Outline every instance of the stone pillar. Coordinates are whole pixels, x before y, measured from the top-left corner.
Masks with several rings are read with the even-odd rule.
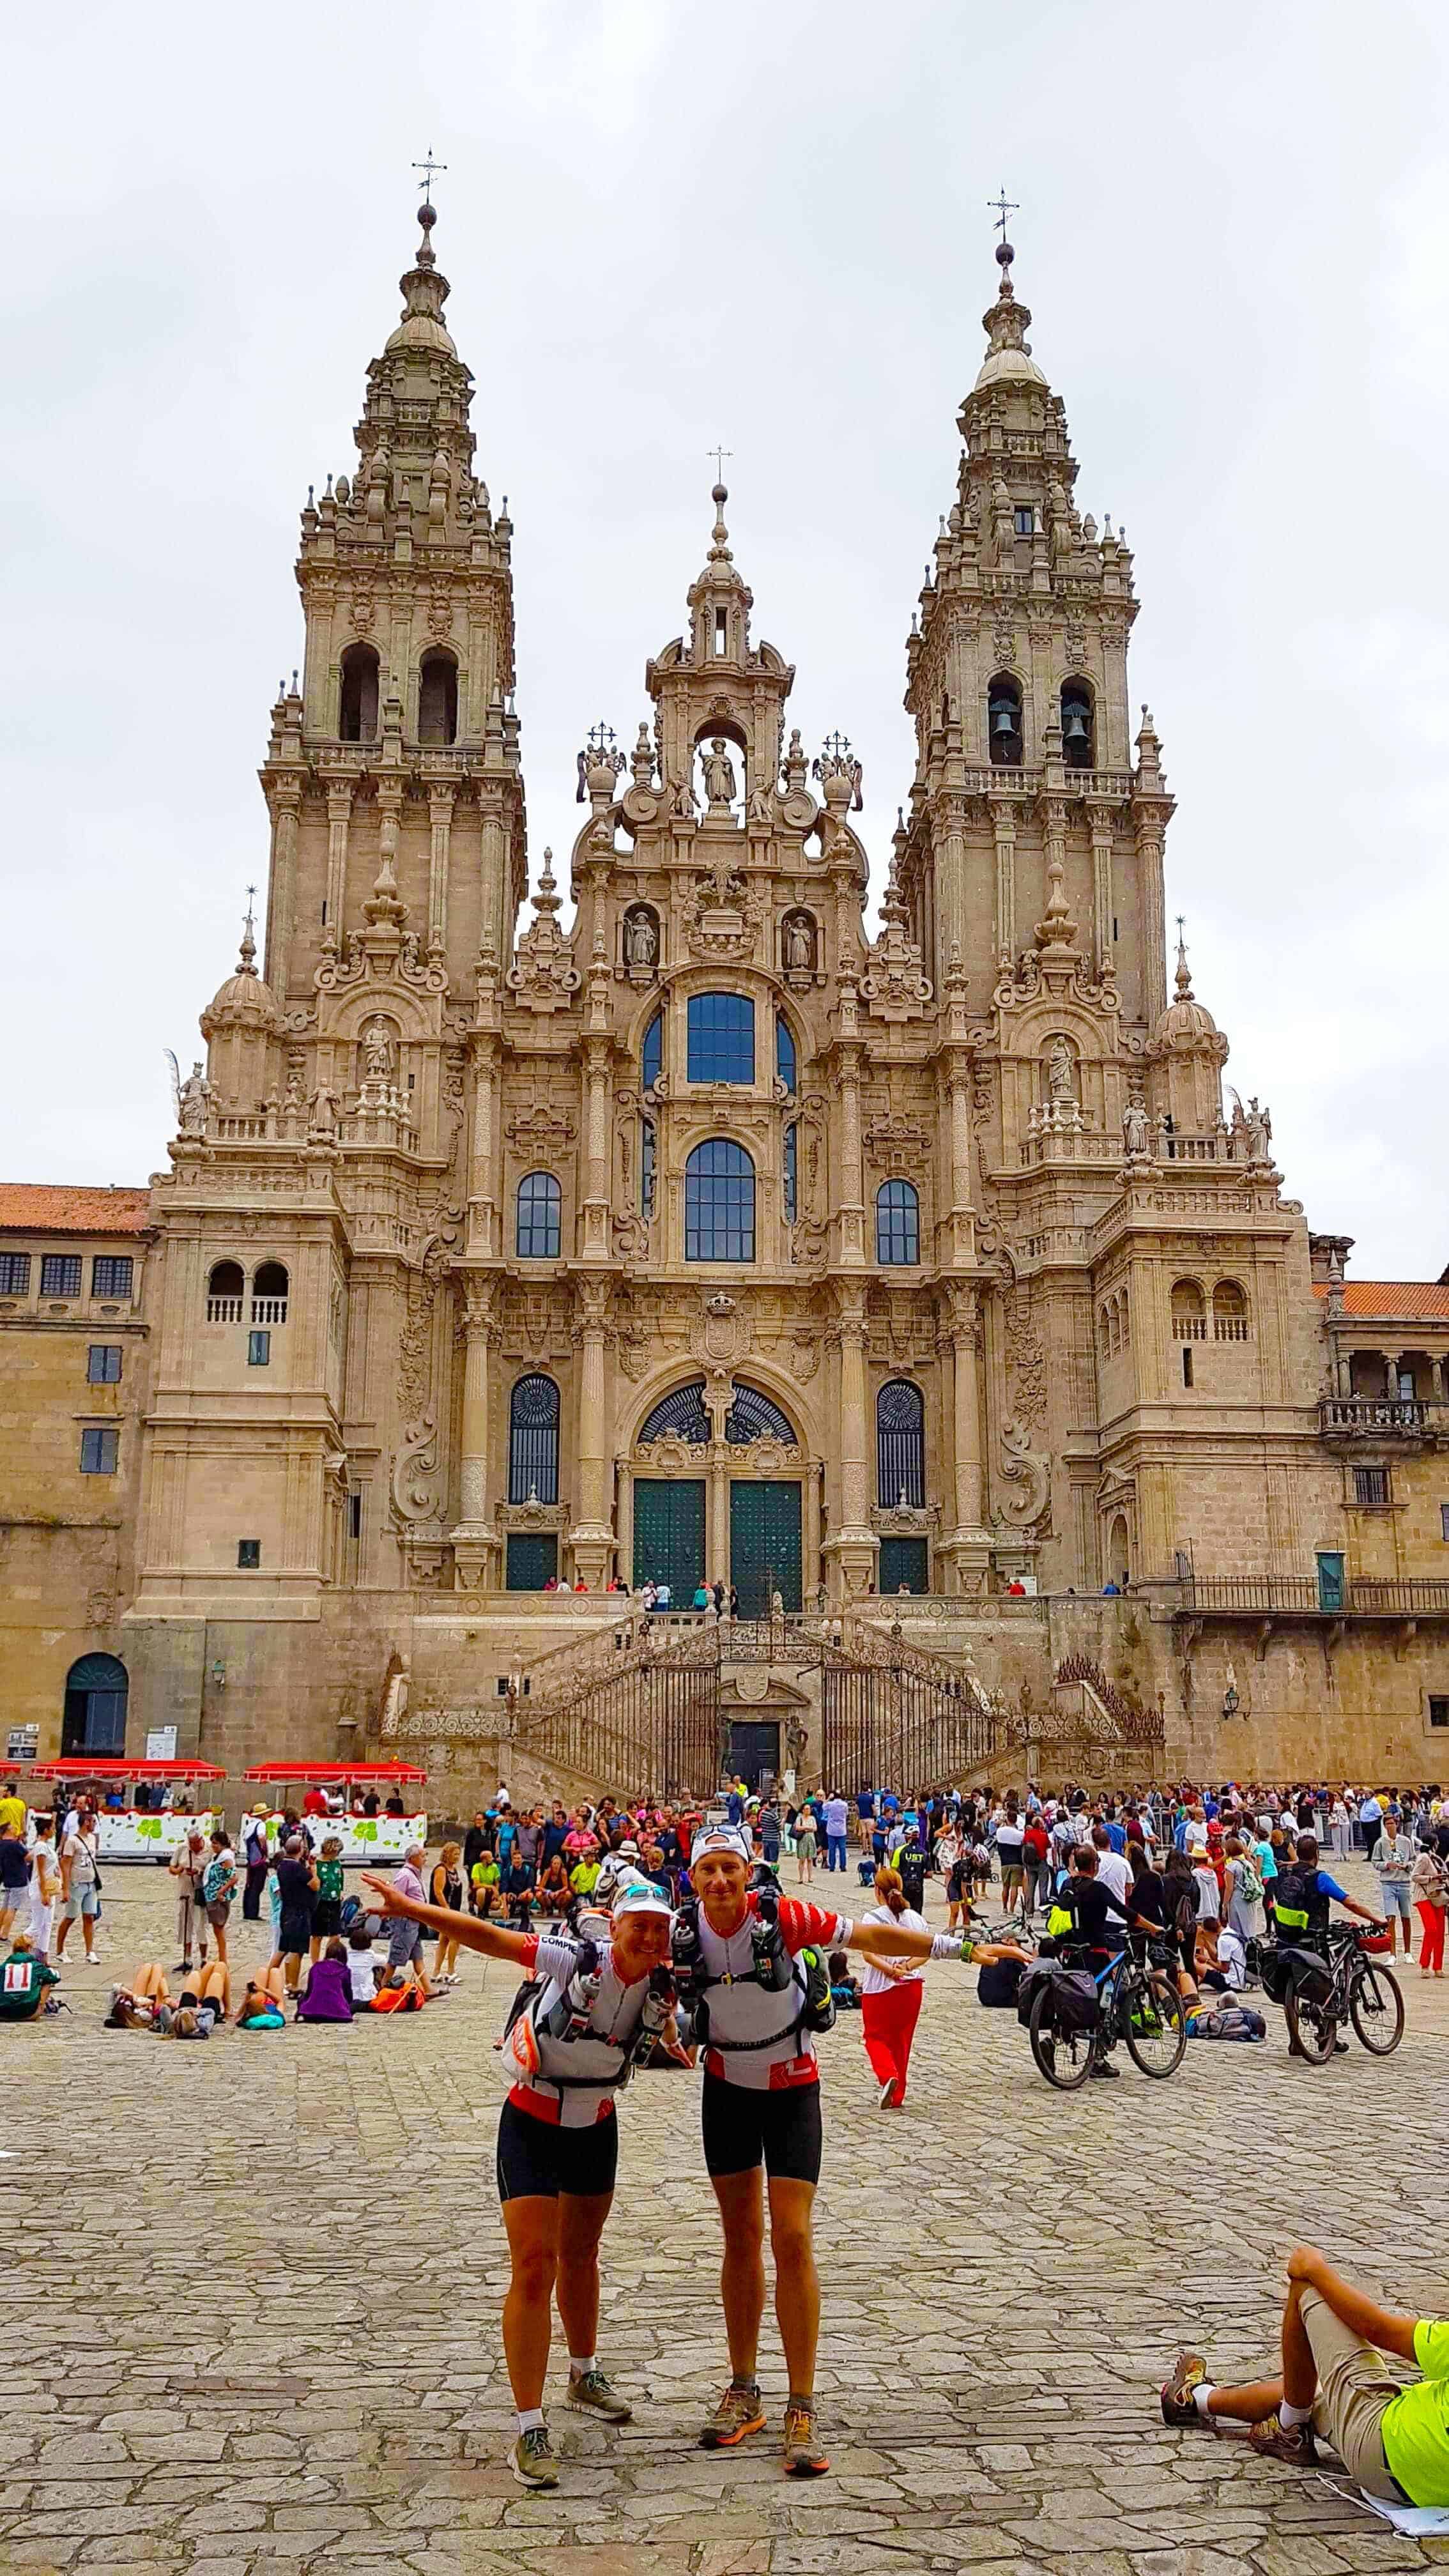
[[[263,979],[285,1004],[295,925],[296,887],[296,848],[301,797],[301,782],[289,780],[275,784],[272,793],[273,838]]]
[[[821,1554],[832,1564],[831,1589],[836,1598],[859,1595],[874,1585],[879,1546],[869,1516],[865,1293],[862,1285],[843,1290],[834,1338],[839,1357],[839,1421],[840,1463],[838,1523]]]
[[[821,1581],[821,1462],[813,1459],[807,1465],[804,1482],[803,1509],[802,1609],[810,1609]]]
[[[836,1208],[839,1222],[839,1259],[843,1266],[863,1266],[865,1259],[865,1220],[860,1099],[861,1049],[848,1046],[839,1050],[837,1061],[840,1090],[840,1185]]]
[[[618,1550],[618,1569],[632,1592],[634,1584],[633,1554],[634,1490],[634,1471],[628,1462],[621,1458],[616,1463]]]
[[[609,1234],[611,1206],[609,1156],[610,1040],[590,1038],[584,1041],[585,1134],[584,1141],[584,1192],[580,1252],[582,1259],[607,1260],[610,1251]]]
[[[1443,1363],[1439,1357],[1433,1356],[1430,1361],[1431,1375],[1431,1399],[1436,1405],[1444,1402]]]
[[[1386,1350],[1381,1353],[1385,1370],[1385,1394],[1390,1400],[1398,1398],[1398,1376],[1399,1354]]]
[[[454,786],[448,785],[430,788],[431,845],[428,912],[428,949],[430,954],[441,957],[446,950],[447,932],[450,837],[455,795]]]
[[[1138,808],[1134,815],[1135,841],[1142,897],[1143,943],[1143,1015],[1151,1025],[1167,1004],[1167,985],[1163,864],[1165,832],[1163,820],[1152,808]]]
[[[331,782],[326,789],[329,827],[326,914],[321,943],[324,952],[336,953],[341,949],[347,876],[349,826],[354,791],[351,781]]]
[[[499,1097],[499,1039],[490,1035],[475,1041],[473,1107],[468,1186],[469,1205],[468,1250],[470,1258],[486,1260],[498,1257],[504,1250],[497,1195],[499,1151],[498,1115]]]
[[[991,800],[991,813],[995,844],[996,870],[995,920],[997,957],[999,963],[1009,962],[1016,954],[1015,834],[1015,804],[1002,796]]]
[[[707,1580],[713,1580],[717,1573],[728,1582],[732,1577],[731,1560],[730,1483],[728,1450],[721,1437],[712,1442],[708,1454],[708,1472],[706,1522],[706,1562],[704,1573]]]
[[[577,1472],[577,1519],[569,1537],[576,1575],[581,1575],[592,1591],[604,1591],[610,1576],[614,1544],[607,1480],[605,1352],[607,1336],[606,1312],[608,1291],[604,1282],[580,1282],[581,1311],[573,1332],[580,1355]]]
[[[1113,926],[1114,897],[1113,876],[1114,815],[1110,807],[1093,804],[1088,809],[1092,848],[1094,901],[1093,914],[1094,967],[1099,978],[1114,959]]]
[[[983,1339],[978,1291],[970,1286],[952,1292],[948,1337],[951,1348],[951,1422],[953,1445],[955,1529],[940,1551],[955,1565],[957,1590],[978,1594],[985,1589],[991,1558],[991,1541],[985,1518],[985,1484],[978,1357]]]
[[[465,1360],[460,1451],[460,1520],[452,1535],[457,1582],[462,1589],[492,1588],[497,1583],[500,1540],[488,1514],[488,1485],[490,1418],[489,1352],[498,1332],[492,1315],[494,1290],[491,1280],[467,1285],[464,1325]]]

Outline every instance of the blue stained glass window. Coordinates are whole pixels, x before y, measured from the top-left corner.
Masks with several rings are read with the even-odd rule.
[[[691,1152],[686,1165],[685,1258],[691,1261],[753,1262],[755,1255],[755,1178],[753,1165],[744,1150],[728,1139],[716,1138],[705,1141]]]
[[[560,1218],[561,1194],[558,1179],[546,1172],[536,1172],[525,1176],[519,1184],[517,1199],[517,1254],[519,1258],[557,1259],[560,1254],[561,1229]]]
[[[745,1084],[753,1083],[755,1076],[754,1003],[747,995],[723,992],[710,992],[690,996],[687,1007],[687,1078],[692,1082],[718,1081]]]
[[[877,1194],[876,1209],[876,1250],[878,1262],[885,1265],[911,1265],[919,1262],[919,1201],[914,1186],[903,1180],[892,1180],[882,1185]]]
[[[791,1031],[783,1015],[778,1015],[776,1021],[776,1066],[777,1076],[789,1095],[793,1096],[797,1088],[797,1052]]]
[[[783,1188],[783,1208],[785,1223],[792,1224],[796,1221],[798,1196],[798,1128],[793,1122],[786,1127],[784,1135]]]
[[[662,1011],[656,1011],[644,1035],[641,1057],[641,1081],[645,1089],[651,1088],[658,1080],[662,1067],[663,1025]]]

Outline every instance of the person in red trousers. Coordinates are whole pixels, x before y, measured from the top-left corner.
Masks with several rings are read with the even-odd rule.
[[[1445,1908],[1449,1905],[1449,1870],[1431,1849],[1422,1848],[1415,1859],[1411,1882],[1412,1892],[1422,1927],[1420,1958],[1421,1974],[1442,1977],[1446,1916]]]
[[[905,2095],[911,2045],[922,2002],[922,1968],[918,1959],[862,1954],[863,2037],[867,2056],[879,2086],[879,2108],[901,2108]],[[860,1919],[866,1924],[896,1925],[906,1932],[924,1933],[930,1930],[923,1916],[906,1905],[901,1875],[894,1868],[880,1867],[875,1876],[876,1905]],[[1025,1959],[1027,1954],[1014,1944],[967,1944],[962,1949],[963,1960],[986,1964],[1001,1958]]]

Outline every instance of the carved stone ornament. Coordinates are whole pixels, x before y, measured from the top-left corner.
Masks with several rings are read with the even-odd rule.
[[[504,980],[518,1004],[543,1015],[568,1007],[583,982],[556,918],[561,907],[551,866],[552,851],[546,850],[538,889],[534,897],[535,919],[517,943],[516,961]]]
[[[517,1113],[507,1124],[505,1134],[520,1155],[560,1153],[574,1141],[577,1131],[573,1122],[564,1111],[545,1103],[537,1103],[527,1111]]]
[[[926,1535],[940,1523],[940,1507],[936,1504],[920,1507],[899,1504],[889,1509],[882,1507],[873,1508],[870,1515],[870,1525],[878,1534],[886,1536]]]
[[[904,1170],[916,1170],[922,1167],[933,1141],[925,1126],[898,1113],[875,1117],[863,1131],[863,1144],[866,1160],[874,1167],[897,1167]]]
[[[636,1444],[633,1453],[633,1463],[647,1471],[686,1471],[697,1473],[706,1454],[704,1444],[690,1444],[677,1434],[665,1434],[651,1441]]]
[[[1050,1471],[1048,1463],[1030,1450],[1028,1426],[1017,1419],[1001,1425],[1002,1477],[1008,1490],[1002,1496],[1001,1513],[1004,1520],[1017,1529],[1026,1530],[1038,1524],[1047,1510],[1050,1494]]]
[[[391,1479],[391,1496],[394,1510],[400,1521],[421,1533],[424,1524],[440,1528],[440,1494],[438,1476],[438,1440],[435,1416],[430,1411],[404,1434],[402,1446],[394,1458]]]

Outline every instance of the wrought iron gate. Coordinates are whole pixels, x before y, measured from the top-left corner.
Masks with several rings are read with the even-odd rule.
[[[638,1644],[621,1649],[616,1663],[563,1688],[551,1704],[526,1709],[513,1741],[531,1761],[567,1772],[600,1791],[629,1797],[647,1789],[668,1799],[709,1794],[718,1779],[721,1756],[719,1638],[714,1625],[657,1651],[649,1631]]]
[[[843,1794],[886,1784],[907,1793],[976,1777],[988,1770],[997,1739],[993,1711],[968,1678],[921,1669],[927,1659],[906,1653],[869,1660],[827,1649],[822,1668],[822,1782]]]

